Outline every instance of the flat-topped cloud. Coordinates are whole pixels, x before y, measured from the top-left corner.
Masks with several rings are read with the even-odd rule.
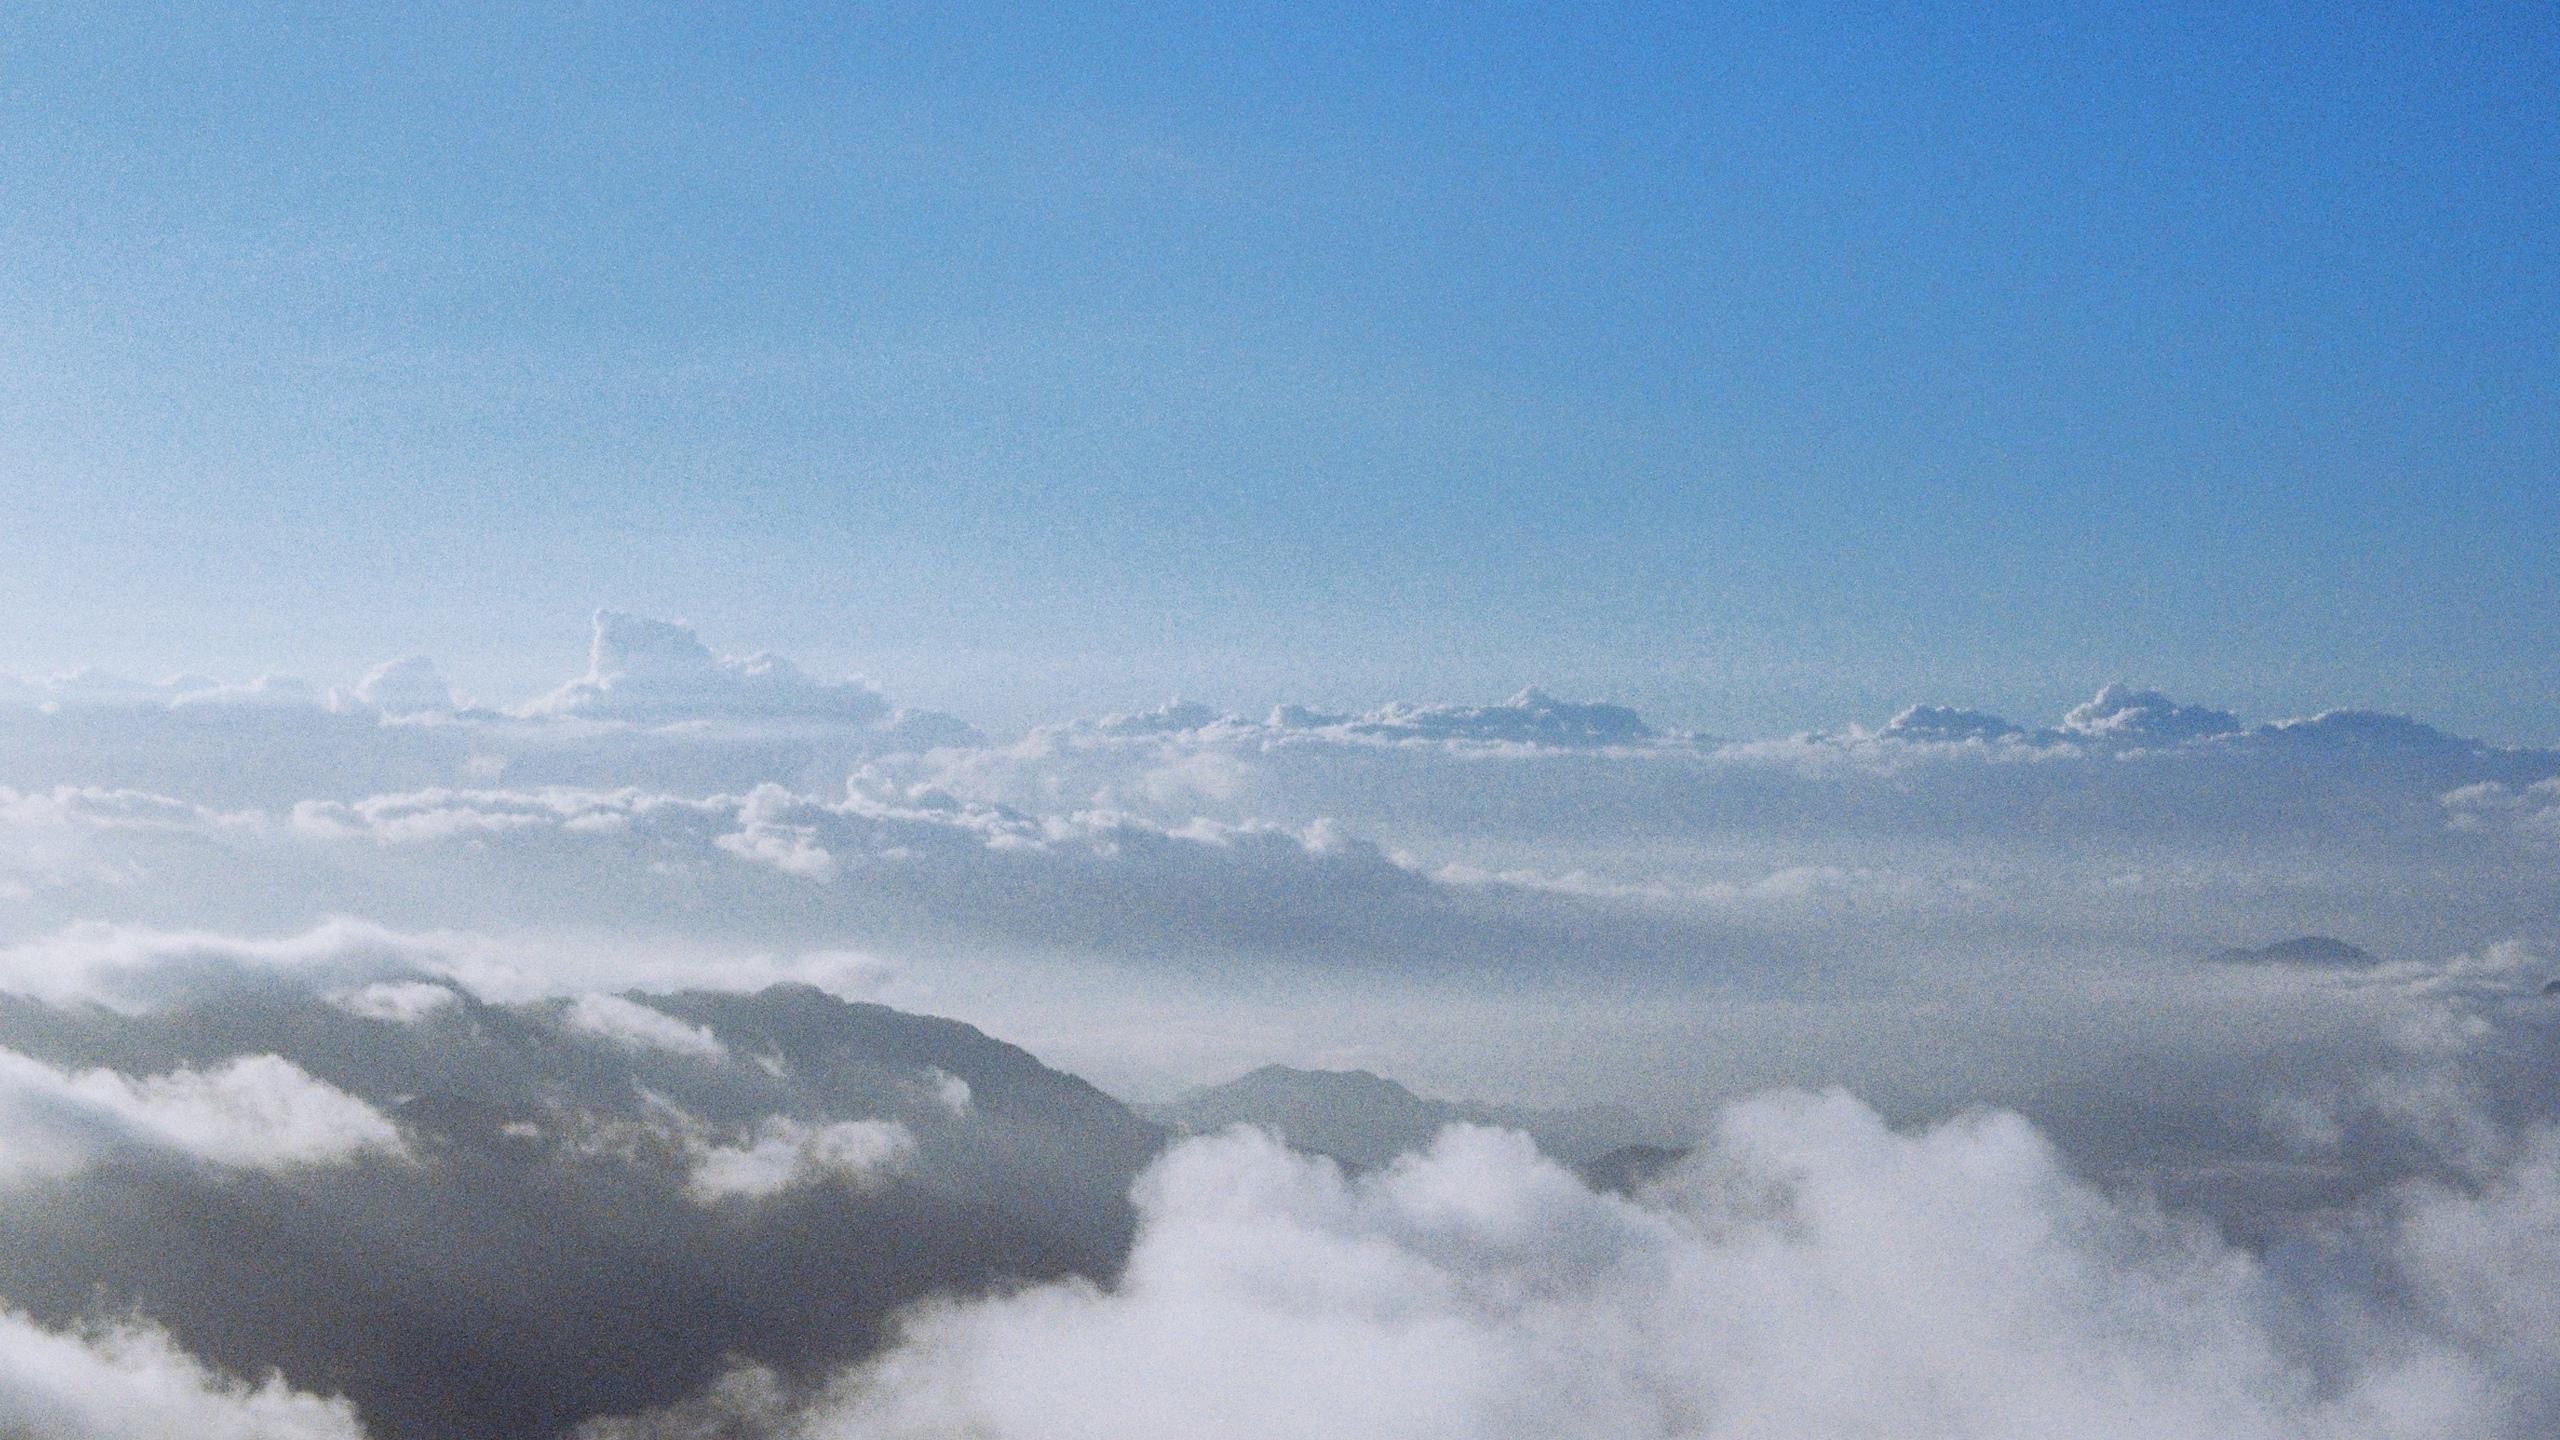
[[[433,660],[423,656],[412,656],[385,662],[366,673],[349,694],[355,703],[387,716],[403,716],[451,713],[458,708],[454,695]]]
[[[601,610],[595,615],[588,672],[522,707],[523,714],[576,716],[657,723],[707,718],[810,719],[857,725],[879,721],[891,711],[885,695],[859,680],[828,682],[811,679],[789,660],[766,653],[740,658],[717,657],[687,625]]]
[[[593,623],[586,670],[546,693],[511,706],[462,703],[427,656],[411,656],[380,665],[347,687],[326,689],[287,675],[232,684],[192,675],[145,683],[93,672],[36,680],[0,680],[0,784],[23,790],[135,788],[228,806],[263,805],[464,783],[646,783],[704,793],[770,781],[837,783],[852,764],[885,753],[981,743],[984,737],[953,716],[896,707],[862,681],[816,679],[780,656],[717,656],[687,626],[601,611]]]

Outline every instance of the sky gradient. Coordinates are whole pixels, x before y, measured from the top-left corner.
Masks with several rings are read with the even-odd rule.
[[[1498,4],[0,3],[0,1435],[66,1440],[1198,1440],[1509,1440],[2304,1440],[2560,1437],[2560,114],[2560,7],[2525,5]]]
[[[1529,681],[1733,734],[1876,719],[1917,698],[2045,717],[2117,676],[2265,716],[2357,703],[2500,741],[2560,740],[2559,22],[2535,6],[2072,9],[1750,6],[1553,13],[1522,7],[1047,8],[1036,20],[966,7],[381,8],[10,5],[0,10],[0,606],[0,670],[293,671],[334,682],[392,654],[437,654],[465,693],[513,701],[557,680],[595,606],[688,618],[723,649],[771,648],[999,726],[1201,693],[1228,705],[1494,697]]]

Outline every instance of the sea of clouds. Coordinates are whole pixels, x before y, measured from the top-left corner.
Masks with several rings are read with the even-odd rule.
[[[293,1349],[257,1312],[256,1253],[217,1284],[189,1244],[120,1270],[72,1237],[222,1211],[284,1267],[470,1216],[472,1264],[507,1275],[510,1227],[538,1204],[586,1248],[542,1252],[581,1276],[494,1298],[421,1262],[402,1301],[418,1355],[505,1368],[456,1335],[550,1337],[575,1318],[718,1305],[729,1319],[673,1322],[654,1375],[611,1371],[614,1344],[522,1339],[523,1433],[644,1436],[2537,1435],[2560,1419],[2560,1071],[2560,752],[2488,745],[2365,711],[2259,721],[2116,684],[2046,724],[1932,704],[1832,731],[1747,740],[1661,729],[1624,708],[1526,691],[1498,703],[1239,715],[1192,703],[996,736],[768,656],[720,657],[681,625],[601,614],[583,675],[520,703],[467,704],[421,659],[344,686],[78,675],[0,684],[0,1219],[0,1430],[64,1436],[500,1434],[485,1395],[385,1408],[412,1375],[363,1350]],[[1509,1131],[1461,1128],[1391,1165],[1354,1171],[1256,1132],[1162,1136],[1074,1077],[1147,1100],[1270,1062],[1379,1070],[1441,1095],[1634,1106],[1670,1157],[1632,1188],[1593,1182]],[[792,1262],[891,1237],[922,1260],[910,1275]],[[718,1257],[746,1247],[769,1267],[723,1291]],[[852,1024],[896,1061],[825,1038]],[[908,1031],[909,1011],[979,1026]]]

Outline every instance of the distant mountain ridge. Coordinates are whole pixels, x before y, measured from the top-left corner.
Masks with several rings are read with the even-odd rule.
[[[1551,1110],[1425,1098],[1392,1080],[1365,1070],[1308,1070],[1272,1063],[1221,1085],[1196,1089],[1170,1103],[1139,1107],[1141,1113],[1180,1132],[1206,1133],[1245,1123],[1270,1129],[1296,1147],[1327,1155],[1357,1167],[1376,1167],[1427,1144],[1441,1129],[1453,1124],[1490,1125],[1522,1130],[1557,1159],[1577,1166],[1621,1148],[1660,1140],[1659,1130],[1623,1106],[1596,1106]]]
[[[2256,947],[2232,947],[2215,952],[2210,958],[2223,963],[2261,964],[2287,964],[2338,967],[2362,967],[2379,963],[2378,958],[2364,948],[2330,936],[2304,935]]]

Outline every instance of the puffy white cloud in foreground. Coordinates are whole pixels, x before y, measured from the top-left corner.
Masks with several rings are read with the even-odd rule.
[[[897,1174],[915,1156],[914,1134],[896,1121],[862,1120],[813,1125],[784,1117],[771,1117],[761,1123],[744,1144],[709,1147],[701,1151],[687,1181],[687,1193],[700,1203],[764,1199],[795,1187],[830,1180],[861,1190],[876,1186]]]
[[[1845,1095],[1784,1094],[1731,1108],[1704,1153],[1634,1200],[1595,1193],[1509,1132],[1453,1128],[1424,1154],[1354,1179],[1248,1131],[1182,1144],[1140,1182],[1143,1227],[1125,1273],[1108,1288],[1078,1281],[920,1311],[897,1346],[801,1408],[751,1372],[666,1415],[592,1428],[595,1438],[748,1433],[828,1440],[1186,1440],[1206,1432],[1248,1440],[1623,1440],[1886,1435],[1954,1440],[2211,1436],[2270,1440],[2539,1435],[2552,1416],[2551,1307],[2560,1258],[2544,1233],[2560,1189],[2546,1157],[2479,1194],[2435,1191],[2380,1219],[2391,1283],[2357,1284],[2358,1264],[2313,1252],[2257,1260],[2195,1227],[2089,1188],[2016,1116],[1986,1113],[1903,1134]]]
[[[591,992],[574,997],[564,1014],[567,1027],[632,1049],[653,1050],[715,1062],[726,1059],[727,1047],[706,1027],[686,1023],[649,1006],[618,995]]]
[[[974,1106],[974,1093],[967,1080],[938,1067],[929,1067],[922,1077],[923,1086],[932,1096],[936,1104],[954,1117],[967,1117]]]
[[[64,1332],[44,1328],[17,1311],[0,1309],[0,1434],[52,1440],[363,1440],[364,1432],[348,1402],[295,1391],[273,1374],[253,1384],[212,1372],[157,1328],[136,1320]]]
[[[331,997],[339,1007],[359,1017],[399,1025],[416,1025],[439,1013],[459,1007],[460,996],[451,986],[425,981],[386,981],[369,985]]]
[[[2484,1358],[2505,1386],[2548,1394],[2560,1383],[2560,1131],[2544,1129],[2527,1136],[2518,1152],[2474,1191],[2436,1183],[2415,1187],[2399,1235],[2397,1260],[2445,1331],[2468,1351]]]
[[[371,1106],[275,1055],[241,1056],[210,1070],[180,1069],[139,1079],[106,1069],[66,1071],[12,1051],[0,1050],[0,1182],[74,1172],[112,1151],[135,1148],[170,1151],[220,1166],[275,1172],[346,1162],[368,1153],[405,1157],[406,1149],[393,1122]]]

